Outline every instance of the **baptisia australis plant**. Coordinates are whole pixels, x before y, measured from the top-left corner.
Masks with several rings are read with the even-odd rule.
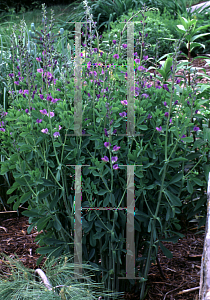
[[[187,98],[186,94],[194,90],[190,87],[180,95],[180,85],[184,82],[175,78],[178,53],[181,41],[175,45],[175,50],[172,60],[172,82],[165,84],[159,80],[152,84],[153,77],[146,68],[147,55],[139,56],[137,52],[132,53],[135,79],[131,90],[134,94],[135,122],[135,136],[128,136],[127,117],[131,104],[127,96],[129,85],[129,72],[121,65],[127,65],[123,55],[131,48],[128,42],[121,47],[121,42],[113,39],[109,53],[100,52],[99,38],[97,33],[97,48],[91,48],[93,22],[90,13],[87,12],[89,31],[84,45],[86,65],[82,65],[82,136],[75,136],[74,130],[75,90],[78,85],[68,55],[61,56],[62,59],[55,59],[55,55],[59,56],[53,36],[48,34],[48,30],[53,28],[53,16],[50,20],[51,28],[47,27],[45,7],[43,5],[43,51],[35,59],[37,67],[34,73],[31,71],[33,59],[19,38],[18,48],[13,45],[12,52],[13,72],[9,74],[11,105],[3,121],[1,133],[1,152],[6,161],[1,164],[1,175],[12,170],[15,181],[8,194],[17,190],[21,191],[21,198],[14,194],[7,202],[14,203],[14,210],[26,202],[30,205],[24,215],[29,217],[29,233],[35,225],[38,231],[44,230],[36,239],[41,247],[37,252],[42,254],[38,262],[47,254],[56,257],[64,253],[73,253],[75,206],[74,180],[68,176],[74,174],[75,166],[82,165],[82,176],[81,182],[82,194],[82,242],[83,260],[99,269],[93,272],[98,282],[103,281],[109,290],[125,291],[125,282],[117,278],[126,276],[126,222],[126,211],[119,208],[127,207],[126,191],[128,187],[126,170],[128,166],[134,166],[135,192],[134,226],[135,234],[135,254],[141,251],[141,260],[135,259],[135,276],[139,276],[140,300],[144,297],[145,284],[151,263],[157,255],[159,247],[167,257],[171,257],[170,251],[163,245],[163,241],[176,241],[181,237],[178,217],[186,199],[186,194],[200,199],[190,207],[191,218],[195,215],[204,203],[199,187],[206,181],[204,169],[209,149],[208,141],[203,139],[203,128],[205,121],[201,113],[197,119],[200,99]],[[129,279],[129,290],[134,283],[135,279]],[[81,176],[75,171],[76,183]],[[110,70],[113,64],[112,76],[110,79]],[[136,270],[140,262],[140,271]],[[96,209],[101,207],[108,210]],[[115,211],[108,208],[117,208]]]

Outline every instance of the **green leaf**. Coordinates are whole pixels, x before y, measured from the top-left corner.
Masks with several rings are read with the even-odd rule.
[[[108,191],[109,190],[101,189],[98,193],[98,195],[103,195],[107,193]]]
[[[95,234],[93,236],[94,239],[101,239],[102,235],[103,237],[105,233],[105,231],[101,232],[98,232]]]
[[[28,151],[32,151],[33,150],[32,146],[28,145],[24,145],[20,147],[20,152]]]
[[[183,173],[179,173],[177,174],[172,178],[168,184],[169,185],[175,183],[179,181],[183,178]]]
[[[16,195],[13,196],[11,196],[7,201],[8,204],[12,203],[12,201],[13,203],[15,199],[19,197]]]
[[[38,198],[39,196],[39,200],[41,200],[49,196],[55,189],[51,189],[44,191],[40,193],[39,192]]]
[[[185,137],[181,139],[183,140],[183,141],[187,143],[192,143],[193,141],[193,137]]]
[[[139,124],[138,129],[143,130],[148,130],[148,129],[147,125],[140,125]]]
[[[164,192],[168,197],[171,202],[172,206],[182,206],[182,203],[179,198],[167,190],[165,188]]]
[[[191,182],[190,183],[189,179],[187,179],[187,189],[190,194],[194,193],[193,192],[193,186]]]
[[[32,195],[32,191],[30,191],[28,192],[23,195],[22,196],[20,199],[20,203],[22,203],[22,204],[26,202],[31,196]]]
[[[200,34],[193,36],[193,38],[191,40],[192,42],[197,39],[204,36],[209,35],[210,33],[202,33],[204,34]],[[210,26],[209,24],[208,26]]]
[[[193,180],[197,185],[202,186],[203,186],[203,182],[198,178],[192,178],[192,182]]]
[[[51,216],[46,216],[48,217],[44,217],[39,220],[38,219],[37,226],[37,230],[38,232],[42,230],[46,227],[46,225],[51,218]]]
[[[62,226],[59,220],[58,219],[57,217],[54,221],[54,224],[53,225],[56,230],[59,231],[62,229]]]
[[[168,250],[160,241],[159,244],[162,251],[167,258],[172,258],[173,256],[173,254],[169,251],[171,250]]]
[[[16,200],[18,201],[13,205],[13,210],[17,210],[20,204],[20,199]]]

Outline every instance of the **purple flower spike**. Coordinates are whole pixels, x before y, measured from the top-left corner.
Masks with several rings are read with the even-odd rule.
[[[147,94],[142,94],[142,97],[148,98],[150,96]]]
[[[176,84],[179,84],[181,81],[182,80],[178,79],[176,80]]]
[[[109,162],[109,160],[107,156],[103,156],[105,157],[101,158],[104,162]]]
[[[174,105],[177,105],[178,104],[178,100],[177,99],[174,103]]]
[[[127,44],[122,44],[122,45],[124,49],[127,48]]]
[[[110,146],[112,145],[108,142],[106,142],[105,141],[104,146],[109,149],[109,145]]]
[[[117,170],[118,168],[119,170],[118,164],[115,164],[113,167],[113,169]]]
[[[165,117],[168,117],[169,113],[167,112],[165,112]]]
[[[140,63],[140,59],[135,59],[134,61],[139,64]]]
[[[198,110],[196,110],[195,113],[196,115],[198,112]]]
[[[0,128],[0,131],[5,132],[5,129],[4,128]]]
[[[148,54],[147,56],[143,56],[143,59],[146,61],[148,58]]]
[[[118,59],[119,59],[119,55],[118,54],[114,54],[113,57],[113,58]]]
[[[37,119],[36,121],[37,123],[41,123],[42,121],[42,119]]]
[[[193,128],[193,131],[198,132],[196,131],[200,130],[200,128],[196,126]]]
[[[152,115],[150,113],[147,117],[147,119],[151,119],[152,117]]]
[[[44,98],[44,97],[41,93],[39,96],[42,101]]]
[[[27,113],[30,111],[27,109],[24,111]]]
[[[164,102],[164,106],[167,106],[167,102],[165,100]]]
[[[115,44],[116,44],[116,40],[111,41]]]
[[[120,147],[116,145],[113,147],[113,151],[117,151],[122,147]]]
[[[159,129],[157,126],[156,129],[159,133],[160,132],[162,131],[162,127],[160,125]]]

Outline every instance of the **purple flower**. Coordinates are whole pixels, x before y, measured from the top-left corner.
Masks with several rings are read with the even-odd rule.
[[[173,124],[172,122],[172,118],[168,121]]]
[[[122,45],[124,49],[127,48],[127,44],[122,44]]]
[[[41,57],[37,58],[39,57],[36,58],[37,61],[41,62]]]
[[[150,96],[147,94],[142,94],[143,97],[148,98]]]
[[[27,109],[24,111],[27,113],[30,111]]]
[[[156,89],[160,89],[162,87],[160,86],[156,86]]]
[[[116,134],[117,133],[117,129],[116,128],[113,132],[113,134]]]
[[[47,110],[45,109],[39,111],[42,113],[40,114],[47,115]]]
[[[156,129],[159,133],[160,132],[162,131],[162,127],[160,125],[159,129],[157,126]]]
[[[113,57],[114,58],[118,59],[119,57],[119,55],[118,54],[114,54]]]
[[[136,59],[134,60],[136,63],[140,63],[140,59]]]
[[[60,135],[60,133],[58,132],[56,132],[52,135],[55,137],[61,136]]]
[[[176,80],[176,84],[179,84],[181,81],[182,80],[178,79]]]
[[[116,169],[114,170],[119,169],[118,164],[116,164],[113,166],[113,169]]]
[[[13,82],[17,85],[19,85],[19,81],[15,81]]]
[[[43,73],[43,69],[41,68],[42,69],[37,69],[38,74],[39,73]]]
[[[14,77],[14,74],[13,73],[9,73],[9,77],[12,77],[10,78]]]
[[[104,128],[106,138],[107,136],[108,138],[108,133],[106,128]]]
[[[50,118],[53,117],[54,117],[54,112],[50,112]],[[49,115],[48,114],[48,116],[49,116]]]
[[[178,100],[177,99],[174,103],[174,105],[178,104]]]
[[[41,132],[46,133],[48,133],[48,129],[46,128],[44,129],[42,129]]]
[[[162,86],[165,90],[169,91],[167,84],[163,84],[163,86]]]
[[[57,91],[61,91],[58,87],[57,90]]]
[[[52,98],[51,102],[54,103],[55,103],[60,99],[54,98],[56,99]]]
[[[193,128],[193,131],[198,132],[196,131],[200,130],[200,128],[196,126]]]
[[[140,71],[142,71],[146,70],[143,66],[139,66],[138,69]]]
[[[47,101],[52,101],[53,99],[51,95],[48,95],[47,97]]]
[[[146,61],[148,58],[148,54],[147,56],[143,56],[143,59]]]
[[[122,103],[120,104],[127,105],[128,101],[127,103],[127,100],[124,100],[120,102]]]
[[[196,110],[195,113],[196,115],[198,112],[198,110]]]
[[[147,119],[151,119],[152,117],[152,115],[150,113],[147,117]]]
[[[168,117],[169,113],[167,112],[165,112],[164,116],[165,114],[165,117]]]
[[[113,164],[114,163],[118,160],[118,157],[116,155],[114,158],[114,155],[111,159]]]
[[[122,147],[120,147],[116,145],[113,147],[113,151],[117,151]]]
[[[104,162],[108,162],[109,160],[107,156],[103,156],[105,157],[101,158]]]
[[[115,44],[116,44],[116,40],[111,41]]]
[[[118,114],[122,117],[126,117],[126,113],[124,112]]]
[[[167,106],[167,102],[165,100],[164,102],[164,106]]]
[[[41,93],[39,96],[42,101],[44,98],[44,97]]]
[[[186,136],[184,133],[181,138],[185,138]]]
[[[37,119],[36,121],[37,123],[41,123],[42,121],[42,119]]]
[[[112,145],[108,142],[106,142],[105,141],[104,146],[109,149],[109,145],[110,146]]]
[[[153,84],[147,84],[147,88],[150,88],[152,85]]]
[[[0,131],[5,132],[5,129],[4,128],[0,128]]]

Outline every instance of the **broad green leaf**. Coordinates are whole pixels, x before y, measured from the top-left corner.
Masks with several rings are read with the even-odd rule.
[[[44,217],[39,220],[38,219],[37,226],[37,231],[39,232],[45,228],[48,222],[51,218],[51,216],[46,216],[48,217]]]
[[[162,251],[167,258],[172,258],[173,256],[173,254],[169,251],[171,250],[168,250],[160,241],[159,244]]]
[[[38,198],[39,196],[39,200],[41,200],[49,196],[55,189],[51,189],[44,191],[40,193],[39,192]]]
[[[93,236],[94,239],[100,239],[103,235],[104,237],[105,231],[101,232],[98,232],[95,234]]]
[[[15,204],[13,206],[13,210],[17,210],[21,202],[20,199],[20,197]]]
[[[98,193],[98,195],[103,195],[107,193],[108,191],[109,190],[101,189]]]
[[[57,217],[54,221],[53,225],[56,230],[59,231],[62,229],[62,226],[59,220],[58,219]]]
[[[22,204],[26,202],[31,196],[32,195],[32,191],[30,191],[28,192],[23,195],[22,196],[20,199],[20,201]]]
[[[193,192],[193,186],[191,182],[190,183],[189,179],[187,179],[187,189],[190,194],[194,193]]]
[[[13,196],[11,196],[7,201],[8,205],[9,204],[13,202],[15,202],[13,201],[19,197],[16,195]]]
[[[192,178],[192,182],[193,180],[197,185],[202,186],[203,186],[203,182],[198,178]]]
[[[183,173],[179,173],[177,174],[172,178],[168,184],[169,185],[175,183],[179,181],[183,178]]]
[[[192,42],[197,39],[204,36],[209,35],[210,33],[202,33],[204,34],[199,34],[194,36],[191,40]],[[210,26],[209,24],[208,26]]]
[[[171,202],[172,206],[182,206],[182,203],[179,198],[167,190],[165,188],[164,192],[168,197]]]

